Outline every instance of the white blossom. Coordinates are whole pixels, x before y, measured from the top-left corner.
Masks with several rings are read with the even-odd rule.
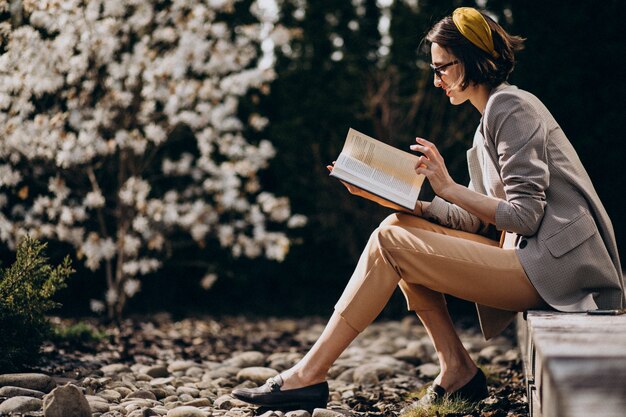
[[[83,203],[86,207],[91,208],[99,208],[104,206],[105,202],[104,196],[103,196],[99,190],[98,191],[94,191],[88,192],[85,198]]]
[[[99,314],[103,313],[106,309],[105,305],[102,301],[98,300],[92,299],[90,301],[90,309],[95,313]]]
[[[131,298],[139,291],[141,287],[141,283],[139,280],[135,279],[130,279],[126,280],[123,287],[124,289],[124,293],[130,298]]]
[[[299,214],[295,214],[290,217],[287,223],[287,227],[292,228],[297,228],[304,227],[307,223],[307,217],[303,215]]]
[[[109,311],[141,289],[139,277],[159,270],[171,236],[184,235],[202,245],[208,238],[216,239],[235,256],[262,257],[283,260],[290,243],[284,231],[269,231],[267,225],[296,227],[306,220],[291,214],[288,199],[263,191],[257,175],[276,154],[268,139],[253,145],[244,135],[248,128],[261,131],[270,123],[263,115],[253,111],[247,121],[239,119],[240,100],[253,89],[265,89],[276,76],[270,65],[260,65],[269,46],[287,44],[291,35],[288,29],[275,25],[277,16],[266,3],[252,1],[246,25],[232,25],[228,15],[234,13],[237,0],[175,0],[165,3],[152,0],[89,0],[15,2],[23,7],[24,21],[18,28],[1,21],[0,34],[6,40],[0,62],[0,238],[12,249],[20,237],[28,234],[70,244],[86,267],[94,271],[111,262],[114,278],[104,297]],[[101,312],[105,306],[92,299],[92,311]],[[179,155],[174,150],[183,138],[185,142]],[[0,0],[0,13],[8,7],[6,0]],[[203,287],[210,287],[215,278],[206,278]],[[122,268],[114,268],[119,259]]]
[[[201,281],[201,286],[203,289],[208,290],[214,285],[217,280],[218,276],[214,273],[209,273],[204,276]]]

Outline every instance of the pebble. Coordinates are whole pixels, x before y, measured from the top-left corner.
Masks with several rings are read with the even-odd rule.
[[[305,353],[305,347],[295,347],[299,343],[304,346],[315,341],[323,329],[322,325],[303,324],[297,321],[284,321],[284,326],[291,328],[295,324],[290,345],[281,345],[284,350],[268,354],[253,350],[224,354],[219,361],[215,357],[191,356],[197,360],[178,359],[172,350],[165,348],[153,356],[137,356],[136,364],[111,363],[110,358],[101,362],[106,363],[78,382],[72,392],[87,411],[86,417],[250,417],[255,414],[256,407],[230,396],[233,387],[255,387],[295,364]],[[398,322],[375,323],[354,340],[329,371],[330,401],[326,409],[263,412],[259,417],[343,417],[355,415],[367,415],[369,410],[377,410],[375,415],[395,415],[406,403],[407,394],[417,391],[439,374],[439,367],[433,359],[434,351],[425,332],[414,318]],[[83,416],[72,412],[70,405],[64,406],[61,414],[53,414],[52,394],[44,395],[55,387],[55,381],[46,374],[0,374],[0,410],[25,413],[34,412],[47,417]],[[519,360],[519,352],[504,338],[494,345],[486,345],[476,333],[462,339],[472,356],[496,363],[508,363]],[[207,339],[189,333],[190,329],[178,328],[162,333],[162,337],[188,338],[204,344]],[[265,326],[269,335],[283,335],[271,328],[271,318]],[[196,327],[202,327],[203,321],[194,321]],[[55,397],[66,387],[57,387]],[[350,410],[349,404],[355,407],[355,412]]]
[[[180,361],[175,361],[171,363],[170,364],[167,368],[167,369],[170,373],[179,372],[183,372],[189,369],[189,368],[197,366],[198,364],[192,361],[182,361],[178,360]]]
[[[97,393],[96,395],[109,402],[117,402],[122,398],[122,394],[121,394],[117,391],[108,389]]]
[[[216,399],[214,403],[214,407],[218,409],[230,409],[234,407],[245,407],[249,404],[234,398],[227,394]]]
[[[145,369],[144,372],[145,374],[150,376],[154,378],[165,378],[169,376],[169,372],[167,367],[162,365],[154,365],[156,366],[151,366]]]
[[[243,368],[263,366],[265,363],[265,356],[263,353],[255,351],[249,351],[234,355],[232,358],[225,361],[227,365],[239,368]]]
[[[35,390],[25,388],[10,386],[5,386],[0,389],[0,397],[5,397],[9,398],[17,396],[26,396],[31,397],[38,398],[42,399],[45,394],[43,392]]]
[[[122,364],[111,364],[101,368],[102,372],[106,375],[112,375],[131,372],[131,370],[129,366]]]
[[[68,384],[68,385],[57,387],[50,393],[46,395],[43,401],[44,417],[91,417],[91,407],[81,390],[74,385]]]
[[[187,406],[183,406],[168,411],[167,417],[207,417],[207,414],[195,407]]]
[[[156,397],[154,393],[150,391],[144,390],[138,390],[136,391],[131,393],[126,396],[125,399],[136,398],[141,399],[145,399],[156,400]]]
[[[0,405],[0,414],[5,413],[7,414],[12,413],[21,413],[39,411],[42,407],[42,403],[43,403],[41,399],[25,396],[17,396],[8,399],[1,404]]]
[[[304,410],[293,410],[295,411],[290,411],[285,414],[285,417],[311,417],[311,415],[308,411]]]
[[[432,363],[425,363],[425,364],[418,366],[417,369],[420,375],[430,378],[434,378],[439,374],[440,370],[439,366]]]
[[[278,372],[274,369],[262,367],[249,367],[243,369],[239,371],[236,377],[239,382],[248,380],[260,385],[261,384],[265,383],[267,379],[278,375]]]
[[[359,366],[354,369],[353,377],[353,381],[358,384],[367,385],[371,385],[378,384],[380,381],[382,379],[392,375],[393,371],[390,367],[383,365],[372,363],[367,363]]]
[[[50,376],[38,373],[16,373],[12,374],[8,374],[0,375],[0,387],[9,386],[24,388],[43,392],[47,393],[56,387],[56,384]]]

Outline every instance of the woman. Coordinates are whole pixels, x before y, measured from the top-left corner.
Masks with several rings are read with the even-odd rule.
[[[624,304],[624,285],[612,225],[574,149],[545,106],[533,95],[506,83],[515,63],[514,53],[522,47],[523,39],[507,34],[494,20],[472,8],[459,8],[435,25],[425,38],[430,42],[435,87],[441,87],[453,105],[469,102],[483,115],[467,156],[471,182],[468,187],[455,183],[448,173],[443,159],[434,144],[419,137],[410,149],[422,153],[414,172],[426,175],[437,196],[431,202],[419,201],[413,212],[392,214],[374,231],[342,296],[335,307],[335,311],[320,338],[300,362],[257,389],[234,389],[233,396],[248,402],[275,408],[308,408],[325,406],[328,396],[326,373],[335,360],[358,334],[377,317],[398,284],[405,295],[409,309],[416,311],[436,349],[441,371],[423,398],[411,407],[424,407],[450,394],[472,401],[478,401],[487,395],[485,376],[475,365],[456,333],[447,310],[443,293],[476,302],[484,336],[489,339],[507,326],[516,312],[549,306],[560,311],[577,312],[589,310],[622,308]],[[401,211],[408,211],[345,183],[351,193]],[[494,227],[503,233],[500,242],[488,238],[488,230]]]

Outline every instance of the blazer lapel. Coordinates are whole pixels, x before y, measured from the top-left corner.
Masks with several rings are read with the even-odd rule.
[[[469,175],[472,186],[474,190],[482,194],[487,194],[484,184],[484,179],[481,166],[482,164],[482,156],[479,149],[480,143],[483,140],[478,129],[475,134],[473,145],[474,146],[467,151],[467,159]]]

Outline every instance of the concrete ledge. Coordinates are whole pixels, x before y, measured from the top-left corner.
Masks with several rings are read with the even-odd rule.
[[[626,315],[612,316],[594,316],[583,313],[565,313],[542,311],[529,311],[525,316],[520,313],[517,322],[518,338],[524,364],[530,413],[531,417],[626,417]]]

